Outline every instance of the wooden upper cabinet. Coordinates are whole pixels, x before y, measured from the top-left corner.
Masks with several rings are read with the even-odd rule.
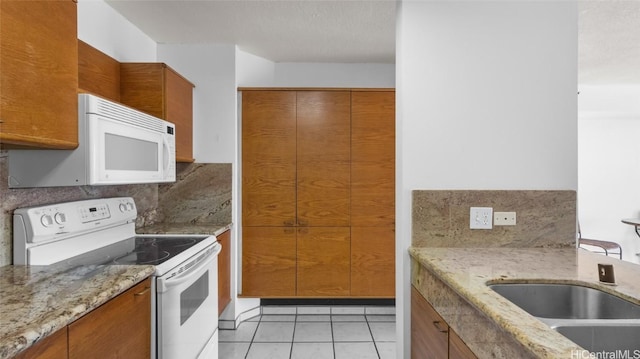
[[[78,70],[79,82],[78,87],[81,92],[86,92],[91,93],[112,101],[120,102],[120,63],[116,60],[82,41],[78,39]]]
[[[76,4],[73,0],[61,1],[35,1],[1,0],[0,5],[0,62],[1,66],[0,87],[0,142],[4,148],[20,146],[39,148],[72,149],[78,146],[78,99],[77,94],[78,76],[77,19]]]
[[[350,196],[351,116],[350,91],[297,91],[297,168],[298,172],[297,187],[297,217],[299,226],[350,226]]]
[[[355,91],[352,92],[351,175],[351,225],[356,226],[380,226],[393,227],[395,223],[395,91],[375,91],[369,92]]]
[[[242,96],[242,196],[243,226],[295,226],[296,217],[296,93],[292,91],[244,91]]]
[[[165,64],[161,63],[120,63],[120,101],[124,104],[175,124],[176,128],[176,161],[181,162],[193,162],[193,91],[194,85]]]

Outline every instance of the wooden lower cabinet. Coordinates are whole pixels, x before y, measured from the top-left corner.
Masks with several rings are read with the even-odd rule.
[[[411,358],[416,359],[473,359],[477,357],[473,353],[453,330],[448,325],[425,298],[412,285],[411,298]]]
[[[395,294],[395,231],[393,227],[351,227],[351,295],[362,297],[393,297]]]
[[[68,357],[67,348],[67,327],[65,327],[42,340],[25,351],[20,353],[13,358],[18,359],[30,359],[34,358],[43,359],[59,359]]]
[[[230,271],[231,267],[231,231],[228,230],[217,236],[217,240],[223,248],[218,256],[218,314],[220,315],[231,301],[231,288],[230,290],[231,275]]]
[[[294,227],[243,227],[242,262],[242,295],[247,296],[270,297],[290,297],[296,295],[296,233]]]
[[[448,332],[449,328],[446,323],[433,308],[414,287],[412,287],[411,298],[411,358],[416,359],[448,359]]]
[[[150,358],[151,342],[151,286],[150,279],[147,279],[75,321],[68,326],[68,350],[70,359],[103,358],[111,358],[146,359]]]
[[[477,358],[475,355],[462,340],[454,331],[450,329],[449,332],[449,359],[473,359]]]
[[[297,229],[297,296],[323,297],[344,296],[350,296],[350,227],[303,227]]]

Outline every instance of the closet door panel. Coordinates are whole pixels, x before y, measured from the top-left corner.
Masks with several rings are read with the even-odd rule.
[[[318,297],[348,296],[350,292],[350,229],[335,227],[314,227],[309,228],[298,228],[297,241],[297,296]]]
[[[242,196],[243,226],[291,226],[295,225],[296,209],[296,93],[292,91],[243,91],[242,96]]]

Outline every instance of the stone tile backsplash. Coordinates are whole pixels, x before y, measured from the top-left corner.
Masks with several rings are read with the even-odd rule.
[[[0,266],[12,264],[12,223],[13,211],[18,208],[70,201],[106,197],[129,196],[134,198],[138,211],[137,227],[152,225],[164,221],[181,221],[177,223],[197,223],[209,221],[219,221],[227,224],[231,222],[231,164],[179,164],[176,183],[163,185],[151,184],[107,186],[81,186],[19,189],[8,189],[7,151],[0,151]]]
[[[414,190],[412,201],[412,245],[418,247],[571,247],[576,244],[576,191],[517,190]],[[494,212],[516,212],[517,226],[495,226],[490,230],[477,229],[471,230],[468,225],[471,206],[476,207],[492,207]]]

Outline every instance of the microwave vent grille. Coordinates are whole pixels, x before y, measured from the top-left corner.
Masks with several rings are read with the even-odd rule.
[[[118,121],[160,132],[164,132],[164,121],[155,117],[127,107],[111,102],[101,100],[97,102],[96,114]]]

